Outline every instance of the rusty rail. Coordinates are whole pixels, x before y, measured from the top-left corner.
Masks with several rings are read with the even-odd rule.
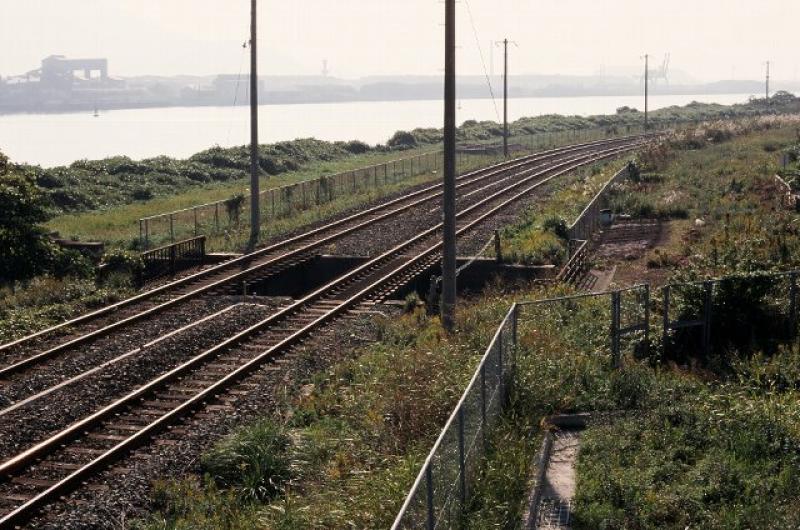
[[[47,485],[37,494],[0,518],[0,528],[10,528],[25,523],[46,505],[81,485],[84,481],[120,459],[174,422],[215,397],[282,351],[293,346],[325,324],[344,314],[397,277],[414,268],[418,270],[435,263],[442,245],[440,241],[416,251],[413,257],[395,267],[397,258],[437,237],[441,229],[441,223],[424,231],[274,314],[248,329],[228,339],[98,411],[0,465],[0,481],[8,480],[26,468],[83,436],[91,429],[98,428],[110,417],[128,410],[166,384],[179,379],[202,364],[239,345],[278,322],[282,322],[308,309],[313,321],[300,319],[301,325],[291,330],[289,335],[256,356],[174,406],[84,465]],[[468,216],[477,215],[456,231],[461,235],[553,179],[587,164],[613,157],[641,146],[641,141],[629,145],[577,156],[541,170],[521,170],[522,179],[512,183],[460,212],[457,219],[464,221]],[[336,305],[320,313],[319,306],[312,306],[326,300]],[[336,300],[343,292],[353,292],[345,301]],[[370,280],[377,273],[378,279]]]

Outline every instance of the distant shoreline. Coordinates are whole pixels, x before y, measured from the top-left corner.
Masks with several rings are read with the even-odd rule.
[[[54,106],[50,108],[38,108],[12,109],[4,108],[0,103],[0,116],[29,115],[58,115],[100,111],[141,110],[180,108],[205,108],[244,107],[250,104],[246,101],[226,105],[217,101],[184,103],[172,101],[160,103],[146,103],[131,105],[99,105],[79,104]],[[354,97],[307,99],[299,100],[291,98],[270,98],[269,94],[259,102],[259,106],[293,106],[327,104],[372,103],[383,103],[421,101],[435,101],[439,99],[433,95],[410,96],[406,97],[376,98]],[[627,90],[611,92],[587,91],[583,92],[575,90],[562,92],[536,91],[542,93],[510,93],[508,99],[594,98],[633,97],[641,95],[638,91]],[[651,89],[650,95],[655,97],[662,96],[683,96],[692,95],[703,96],[738,95],[747,93],[747,91],[725,90],[713,90],[697,91],[703,87],[688,86],[666,91]],[[480,100],[491,100],[491,95],[468,92],[461,99]],[[502,95],[495,94],[495,99],[501,99]],[[753,96],[759,97],[754,91]]]

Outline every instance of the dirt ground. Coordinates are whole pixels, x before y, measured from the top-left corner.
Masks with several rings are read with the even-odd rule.
[[[637,284],[648,283],[654,286],[664,284],[668,276],[668,269],[653,266],[655,250],[667,254],[676,253],[691,225],[688,220],[662,221],[654,219],[619,220],[600,234],[593,246],[590,259],[592,263],[591,268],[581,287],[586,290],[598,292],[614,288],[622,288]]]

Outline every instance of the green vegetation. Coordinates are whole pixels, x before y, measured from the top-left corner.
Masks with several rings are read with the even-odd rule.
[[[270,420],[286,425],[293,476],[277,498],[259,503],[241,501],[239,496],[208,481],[161,484],[157,489],[155,511],[150,520],[141,523],[144,528],[289,528],[384,528],[389,527],[424,458],[460,394],[510,298],[497,295],[484,303],[472,305],[459,315],[459,338],[447,338],[437,318],[428,318],[423,309],[415,309],[400,318],[377,317],[377,341],[358,348],[350,359],[308,380],[304,392],[298,397],[289,396],[275,409],[289,412]],[[234,474],[238,468],[234,463],[229,468]],[[309,349],[305,355],[317,355]]]
[[[525,310],[522,317],[516,382],[508,411],[489,439],[489,459],[479,472],[469,507],[469,528],[511,527],[519,521],[531,462],[541,442],[540,418],[554,413],[588,411],[609,419],[588,431],[579,469],[577,519],[582,528],[763,528],[765,519],[782,528],[796,526],[800,489],[796,476],[800,458],[799,355],[778,349],[761,355],[762,345],[727,332],[735,341],[717,344],[717,355],[710,359],[697,354],[678,357],[627,355],[620,370],[611,368],[608,339],[609,306],[607,298],[592,298],[579,302]],[[143,528],[300,528],[387,527],[393,519],[424,458],[465,385],[499,321],[513,300],[570,294],[565,287],[531,287],[509,295],[493,289],[460,308],[457,336],[447,337],[436,318],[428,318],[411,299],[402,318],[375,318],[376,340],[355,349],[351,358],[309,379],[299,396],[287,396],[266,421],[287,434],[292,473],[276,495],[256,500],[240,494],[241,485],[205,479],[159,484],[151,518],[140,523]],[[641,156],[642,173],[622,185],[614,197],[623,205],[647,196],[655,210],[677,204],[665,219],[704,217],[706,223],[664,250],[681,254],[681,260],[663,266],[676,281],[793,267],[799,258],[796,233],[788,228],[796,213],[776,208],[770,192],[776,151],[765,149],[767,143],[783,150],[798,141],[788,127],[738,130],[735,137],[708,132],[684,135],[667,147]],[[535,213],[530,226],[561,239],[564,225],[617,167],[587,173],[554,188],[551,199],[555,206]],[[725,308],[751,306],[750,320],[772,295],[753,282],[753,289],[723,288],[714,302],[715,313],[723,317]],[[783,239],[768,235],[776,226],[786,230]],[[223,471],[242,465],[221,459]]]
[[[785,353],[770,359],[756,358],[742,365],[732,379],[713,385],[687,375],[663,373],[658,380],[650,377],[642,382],[649,386],[646,404],[635,414],[589,430],[585,437],[578,464],[579,483],[576,504],[576,529],[612,528],[707,528],[711,529],[754,528],[796,528],[800,523],[800,480],[797,472],[800,461],[800,397],[795,390],[778,389],[760,377],[766,367],[777,368],[772,376],[797,376],[796,369],[781,368],[797,366],[798,354]]]
[[[529,208],[523,215],[523,221],[515,225],[507,226],[500,231],[502,256],[505,261],[530,265],[562,265],[566,262],[568,241],[567,228],[578,216],[608,180],[622,168],[626,162],[615,162],[607,164],[598,164],[558,179],[547,186],[547,200]]]
[[[120,156],[98,161],[78,161],[67,167],[44,169],[36,167],[24,168],[36,176],[37,183],[50,198],[59,216],[47,225],[65,236],[96,239],[127,248],[138,238],[138,219],[153,215],[226,199],[241,193],[247,188],[248,155],[245,147],[225,148],[215,147],[183,160],[160,157],[139,161]],[[408,132],[398,132],[385,145],[371,146],[356,141],[332,143],[308,139],[261,146],[260,165],[263,174],[262,189],[329,175],[431,150],[441,143],[442,131],[437,129],[418,129]],[[578,134],[588,131],[603,131],[607,134],[625,134],[639,131],[642,119],[639,112],[622,109],[616,115],[583,117],[544,116],[519,120],[510,125],[512,142],[527,144],[532,142],[551,145],[580,139]],[[743,119],[761,115],[797,112],[800,108],[797,100],[789,94],[777,94],[768,108],[760,99],[741,105],[727,106],[693,103],[684,107],[672,107],[651,113],[653,125],[664,126],[718,119]],[[500,140],[503,130],[497,123],[468,121],[459,128],[459,142],[478,144]],[[239,236],[221,233],[219,248],[229,250],[238,244]]]
[[[34,177],[30,172],[9,164],[7,158],[0,152],[0,211],[4,212],[0,220],[0,246],[3,250],[0,254],[0,287],[15,288],[18,282],[25,282],[38,275],[45,274],[53,274],[61,278],[68,276],[86,276],[91,273],[91,266],[79,253],[60,248],[51,241],[42,225],[49,217],[49,204],[46,198],[35,185]]]
[[[667,248],[651,252],[649,266],[664,268],[671,283],[734,275],[716,289],[712,304],[713,355],[707,357],[681,333],[674,335],[668,356],[656,346],[648,357],[627,357],[619,373],[608,370],[607,299],[589,302],[536,314],[536,342],[523,347],[520,374],[506,419],[494,436],[493,448],[479,483],[480,496],[474,500],[470,520],[474,529],[510,525],[518,521],[526,488],[520,486],[541,440],[532,426],[541,416],[558,412],[622,412],[588,430],[578,465],[579,482],[575,510],[577,528],[788,528],[797,526],[800,485],[796,480],[800,453],[800,407],[797,362],[799,354],[784,350],[777,342],[785,337],[785,310],[786,282],[774,285],[759,277],[759,272],[797,268],[800,258],[794,211],[779,207],[774,178],[778,151],[794,148],[798,140],[792,123],[778,128],[763,124],[730,131],[710,129],[686,133],[669,144],[643,155],[641,178],[628,180],[614,192],[618,211],[644,217],[703,219],[703,223],[676,234]],[[675,303],[673,319],[696,314],[700,289],[686,289]],[[655,299],[653,320],[657,323],[660,300]]]
[[[0,289],[0,343],[5,343],[76,317],[82,314],[118,301],[133,293],[127,276],[113,276],[103,285],[99,287],[94,279],[83,279],[72,277],[61,279],[48,276],[39,276],[23,287],[18,287],[14,290],[7,288]]]

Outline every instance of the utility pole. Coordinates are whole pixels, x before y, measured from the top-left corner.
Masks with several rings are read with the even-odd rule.
[[[456,217],[455,183],[456,177],[456,22],[456,0],[445,0],[445,68],[444,91],[444,195],[443,199],[444,219],[442,277],[442,295],[441,314],[443,327],[448,331],[453,331],[455,326],[456,296]]]
[[[645,122],[644,126],[645,132],[649,129],[649,55],[645,54],[644,59],[645,57]]]
[[[249,248],[252,252],[258,243],[260,231],[260,201],[259,178],[259,148],[258,125],[258,79],[257,56],[257,0],[251,0],[251,37],[250,41],[251,55],[250,96],[251,118],[251,144],[250,148],[251,162],[251,230]]]
[[[508,46],[509,42],[507,38],[503,40],[504,50],[504,134],[503,138],[504,144],[504,158],[507,159],[509,155],[508,146]]]
[[[766,61],[766,102],[768,106],[770,103],[770,85],[769,87],[770,81],[770,61]]]

